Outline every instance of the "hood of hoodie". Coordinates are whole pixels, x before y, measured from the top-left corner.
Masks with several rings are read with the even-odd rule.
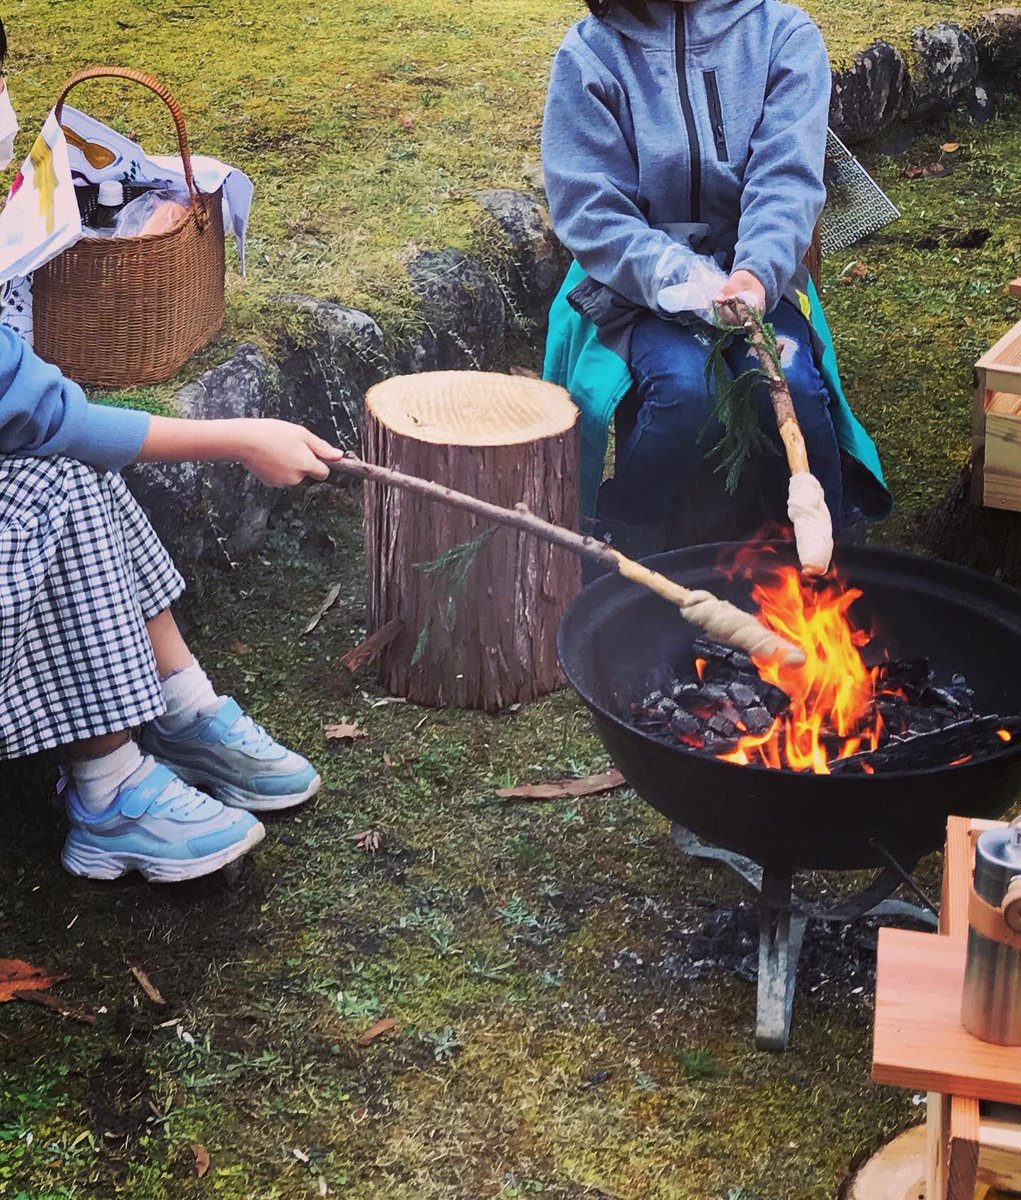
[[[684,9],[691,44],[696,45],[708,43],[721,36],[740,18],[763,4],[766,0],[647,0],[651,23],[645,23],[627,9],[615,9],[609,16],[600,19],[607,25],[647,50],[672,49],[676,17],[679,9]]]

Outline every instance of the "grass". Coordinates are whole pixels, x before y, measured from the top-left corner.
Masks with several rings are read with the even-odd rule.
[[[436,249],[451,245],[483,252],[488,231],[471,196],[482,186],[527,187],[527,169],[536,163],[543,98],[551,56],[570,23],[585,11],[576,0],[407,0],[365,4],[344,0],[327,7],[312,0],[291,3],[124,0],[114,6],[94,0],[12,0],[3,13],[12,47],[11,88],[25,131],[34,133],[70,73],[94,62],[124,64],[153,72],[167,82],[183,104],[194,147],[242,167],[257,181],[246,281],[230,273],[227,335],[271,340],[283,318],[275,294],[299,290],[371,311],[391,333],[406,328],[414,313],[403,264],[416,247]],[[810,0],[807,6],[827,35],[835,62],[843,62],[880,32],[906,47],[911,28],[945,19],[966,21],[989,5],[973,0]],[[158,101],[126,85],[87,84],[71,98],[161,152],[172,148],[169,120]]]

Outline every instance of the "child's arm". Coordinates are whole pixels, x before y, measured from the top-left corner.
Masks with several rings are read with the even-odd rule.
[[[762,117],[751,141],[751,154],[746,167],[733,275],[748,273],[762,284],[764,312],[773,310],[807,251],[826,197],[823,175],[831,80],[829,61],[821,33],[807,17],[801,18],[774,55]],[[736,295],[744,281],[731,277],[731,291]]]
[[[235,461],[242,464],[265,484],[276,487],[293,486],[307,477],[324,480],[330,473],[328,464],[343,457],[343,452],[301,426],[283,420],[252,418],[220,419],[181,419],[152,416],[144,443],[136,461]]]
[[[542,131],[542,160],[549,207],[557,235],[588,274],[632,302],[657,311],[657,295],[662,287],[685,279],[680,246],[666,233],[652,228],[635,201],[639,193],[638,169],[621,125],[630,119],[628,103],[619,84],[571,33],[554,60]]]

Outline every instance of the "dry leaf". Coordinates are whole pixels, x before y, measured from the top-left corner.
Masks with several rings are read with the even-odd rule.
[[[251,649],[247,644],[240,642],[236,642],[231,647],[231,653],[238,656],[243,656],[251,653]]]
[[[362,1034],[356,1041],[356,1045],[360,1047],[367,1047],[380,1037],[397,1030],[397,1021],[392,1018],[386,1018],[378,1021]]]
[[[941,145],[941,151],[948,153],[953,153],[960,149],[960,143],[954,142],[949,142]]]
[[[302,632],[302,637],[312,632],[332,606],[336,603],[342,591],[342,584],[338,583],[332,586],[319,609],[313,618]]]
[[[394,768],[396,764],[395,763],[389,752],[384,752],[383,757],[383,762],[386,767],[390,768]]]
[[[549,800],[564,798],[575,798],[599,794],[619,788],[625,784],[624,778],[618,770],[614,769],[604,774],[578,779],[561,780],[553,783],[500,789],[495,793],[499,798],[506,799]]]
[[[50,1010],[65,1018],[84,1024],[92,1026],[96,1024],[96,1016],[88,1011],[65,1002],[48,992],[25,988],[12,992],[13,998],[37,1004]]]
[[[906,167],[902,173],[903,177],[907,179],[950,176],[953,172],[953,165],[948,162],[939,161],[928,164],[914,165]]]
[[[341,723],[337,724],[324,726],[324,734],[327,741],[340,740],[360,740],[368,735],[355,723]]]
[[[45,990],[67,977],[63,974],[51,974],[22,960],[14,959],[0,959],[0,1002],[5,1002],[15,998],[25,998],[18,993]]]
[[[164,1006],[166,1002],[159,991],[153,984],[144,970],[137,963],[128,963],[129,971],[139,984],[147,996],[155,1005]]]
[[[383,846],[383,835],[380,831],[374,830],[368,830],[358,833],[349,835],[349,840],[355,841],[357,848],[361,849],[369,853],[375,854],[381,850]]]
[[[211,1163],[210,1155],[203,1145],[196,1143],[191,1145],[191,1149],[194,1156],[194,1166],[197,1178],[202,1179],[209,1170]]]

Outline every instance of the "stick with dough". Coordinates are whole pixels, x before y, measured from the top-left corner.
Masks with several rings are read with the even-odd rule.
[[[820,576],[828,572],[833,552],[832,520],[820,483],[811,472],[804,438],[781,366],[764,339],[760,317],[739,298],[718,305],[727,323],[742,327],[768,378],[768,388],[791,473],[788,502],[788,514],[794,529],[798,557],[805,575]]]

